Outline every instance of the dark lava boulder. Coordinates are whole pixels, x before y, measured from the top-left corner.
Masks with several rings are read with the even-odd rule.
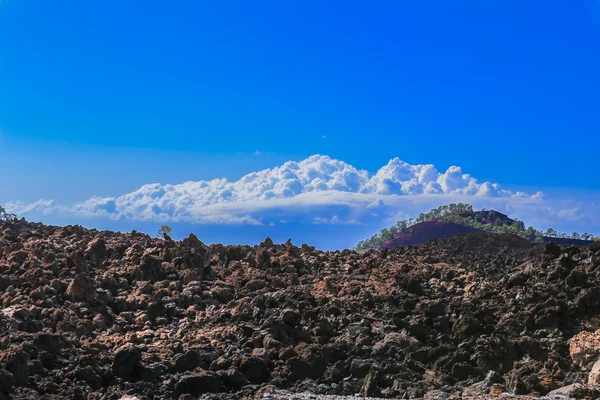
[[[112,372],[117,376],[126,380],[129,380],[138,378],[140,374],[142,354],[141,349],[131,345],[125,345],[125,346],[116,350],[112,367]]]

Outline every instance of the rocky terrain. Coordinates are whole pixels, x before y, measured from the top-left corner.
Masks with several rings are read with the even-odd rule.
[[[575,385],[558,392],[580,398],[599,397],[595,387],[578,384],[598,379],[600,348],[600,289],[600,245],[583,248],[533,244],[512,235],[484,233],[451,237],[416,246],[358,254],[352,251],[322,252],[308,246],[276,245],[267,239],[258,247],[205,245],[193,235],[179,242],[161,240],[136,232],[125,234],[84,229],[78,226],[55,227],[21,221],[0,224],[0,399],[159,399],[270,398],[279,390],[332,395],[441,399],[453,396],[544,395],[568,385]]]

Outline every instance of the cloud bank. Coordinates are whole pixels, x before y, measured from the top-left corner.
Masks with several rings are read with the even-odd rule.
[[[299,162],[290,161],[278,167],[248,174],[236,181],[231,182],[226,179],[216,179],[208,181],[192,181],[179,184],[147,184],[132,192],[116,197],[95,197],[73,205],[60,205],[51,200],[43,200],[29,204],[10,202],[5,208],[20,215],[33,213],[50,214],[72,214],[81,216],[168,222],[177,221],[204,224],[250,224],[259,225],[276,223],[294,217],[296,221],[317,224],[360,224],[362,220],[376,216],[382,216],[392,208],[411,203],[436,203],[454,200],[473,203],[483,199],[494,204],[538,204],[544,195],[540,192],[530,194],[502,189],[498,183],[480,182],[457,166],[452,166],[442,173],[432,164],[412,165],[395,158],[374,173],[358,169],[347,163],[322,155],[315,155]]]

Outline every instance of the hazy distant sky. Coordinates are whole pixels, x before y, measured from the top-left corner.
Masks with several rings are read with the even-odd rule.
[[[600,161],[600,5],[595,0],[513,1],[219,1],[77,1],[1,0],[0,5],[0,202],[34,220],[150,232],[167,220],[179,237],[195,230],[204,241],[255,243],[268,234],[282,241],[290,237],[326,248],[350,246],[401,216],[415,214],[457,198],[457,189],[470,202],[512,213],[539,228],[600,232]],[[330,156],[308,166],[327,176],[331,185],[319,186],[283,168],[265,175],[258,188],[238,183],[234,190],[226,188],[247,174],[281,166],[288,161],[301,162],[316,154]],[[458,184],[437,194],[425,193],[447,177],[452,165],[483,183],[497,184],[510,194],[473,193]],[[378,171],[396,157],[412,166],[434,164],[439,175],[416,178],[394,168],[379,173],[379,185],[391,185],[389,190],[371,186]],[[148,197],[140,188],[149,183],[173,184],[218,179],[229,181],[210,190],[202,188],[181,194],[181,186]],[[367,175],[354,187],[343,188],[338,182],[354,179],[352,168]],[[289,179],[286,187],[269,188],[268,179]],[[407,178],[421,180],[419,187],[403,184]],[[428,190],[422,183],[431,178],[436,181]],[[532,198],[540,190],[545,196]]]

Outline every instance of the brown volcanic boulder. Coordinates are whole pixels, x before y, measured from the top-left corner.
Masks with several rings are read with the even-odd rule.
[[[469,314],[466,314],[461,316],[453,326],[453,332],[456,337],[460,340],[464,340],[480,331],[481,327],[480,321],[474,316]]]
[[[551,242],[546,244],[545,247],[545,254],[552,255],[550,256],[558,257],[560,256],[562,251],[560,246],[559,246],[552,241]]]
[[[192,233],[190,233],[188,237],[182,240],[181,243],[184,247],[193,248],[205,248],[204,244],[200,241],[196,235]]]
[[[593,332],[587,332],[585,331],[578,334],[571,339],[569,346],[569,353],[574,363],[584,368],[590,368],[600,357],[600,330]]]
[[[193,396],[199,396],[205,393],[217,393],[223,391],[223,376],[213,372],[206,371],[202,371],[197,374],[186,375],[180,378],[180,379],[176,386],[177,393],[184,394],[190,394]]]
[[[67,259],[67,267],[73,270],[77,273],[88,273],[89,269],[86,262],[85,254],[81,250],[77,250],[70,255]]]
[[[101,267],[106,257],[107,253],[106,243],[102,237],[97,237],[91,241],[88,246],[86,251],[86,255],[89,259],[91,264],[96,267]]]
[[[195,281],[199,281],[200,275],[196,269],[186,269],[182,271],[179,274],[180,279],[183,285],[187,285],[187,284]]]
[[[261,383],[268,382],[270,378],[271,374],[270,370],[267,364],[263,359],[256,357],[247,357],[241,360],[240,366],[240,370],[247,378],[250,382],[255,383]]]
[[[185,353],[179,354],[175,356],[174,361],[174,370],[177,372],[184,372],[192,370],[202,365],[205,369],[208,367],[202,358],[199,352],[195,350],[190,350]]]
[[[593,366],[588,377],[588,384],[591,385],[599,385],[600,383],[600,360],[598,360]]]
[[[95,296],[96,292],[94,282],[92,279],[85,275],[81,274],[77,274],[68,287],[66,293],[71,300],[75,302],[88,302],[92,300]]]
[[[126,345],[116,350],[112,366],[112,370],[115,375],[126,380],[134,379],[138,377],[141,366],[142,353],[141,349],[131,345]]]
[[[132,278],[138,281],[146,281],[155,282],[164,279],[165,275],[165,271],[162,265],[162,260],[155,256],[146,252],[142,257],[139,265],[133,273]]]
[[[295,327],[297,327],[300,323],[302,318],[300,314],[297,311],[289,309],[284,309],[286,310],[283,310],[280,317],[282,321],[290,326]]]

